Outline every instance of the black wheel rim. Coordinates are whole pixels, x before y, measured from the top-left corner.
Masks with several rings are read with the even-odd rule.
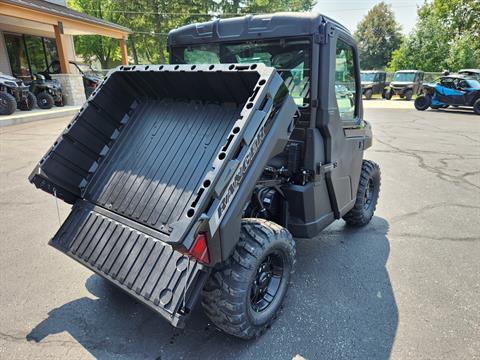
[[[372,179],[370,178],[367,185],[364,197],[364,209],[367,210],[370,208],[373,202],[374,194],[374,183]]]
[[[266,256],[258,268],[251,288],[250,297],[250,303],[253,311],[258,312],[264,311],[271,305],[279,291],[283,277],[284,263],[283,258],[277,251]]]

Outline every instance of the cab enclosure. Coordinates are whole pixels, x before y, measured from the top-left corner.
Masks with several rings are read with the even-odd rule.
[[[395,94],[407,100],[411,100],[414,95],[418,95],[421,91],[423,81],[424,77],[424,72],[419,70],[401,70],[396,72],[393,76],[392,80],[385,93],[385,99],[390,100]]]
[[[362,93],[367,100],[371,99],[372,95],[380,94],[384,98],[385,87],[389,85],[389,84],[386,80],[387,75],[385,71],[375,70],[364,70],[366,71],[361,71],[361,75]]]

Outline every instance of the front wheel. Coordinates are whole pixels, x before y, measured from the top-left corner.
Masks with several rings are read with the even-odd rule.
[[[431,97],[428,95],[420,95],[415,99],[414,104],[415,108],[420,111],[423,111],[427,109],[431,106]]]
[[[347,224],[353,226],[364,226],[369,223],[374,214],[379,195],[381,180],[380,168],[375,162],[367,160],[363,160],[361,174],[354,207],[346,214],[343,217]]]
[[[6,92],[0,92],[0,115],[10,115],[15,112],[17,105],[15,97],[14,97],[10,94]]]
[[[373,93],[371,89],[367,89],[364,94],[366,100],[370,100],[372,97]]]
[[[19,109],[23,111],[29,111],[36,107],[37,105],[37,100],[35,96],[32,92],[29,91],[27,95],[26,99],[19,104]]]
[[[391,100],[392,96],[393,96],[392,91],[393,90],[386,90],[384,94],[385,94],[384,97],[387,100]]]
[[[37,96],[37,104],[39,108],[44,109],[50,109],[52,108],[54,104],[54,100],[52,96],[47,92],[45,91],[41,91]]]
[[[405,93],[405,100],[410,101],[412,99],[413,95],[413,91],[411,90],[407,90]]]
[[[272,222],[263,219],[251,218],[242,220],[242,224],[239,241],[232,255],[222,267],[213,271],[203,291],[202,305],[206,314],[215,325],[223,331],[231,335],[245,339],[250,339],[261,335],[276,317],[286,293],[295,262],[295,243],[290,233],[284,228]]]
[[[476,100],[473,106],[473,111],[476,113],[474,114],[480,115],[480,98]]]

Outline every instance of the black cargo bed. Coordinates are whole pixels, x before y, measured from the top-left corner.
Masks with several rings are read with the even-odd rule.
[[[142,103],[136,107],[127,126],[123,131],[89,185],[85,198],[93,203],[168,234],[171,223],[179,220],[193,200],[195,193],[206,174],[211,169],[214,160],[242,109],[234,104],[221,104],[186,101],[164,100],[160,101],[150,100]]]

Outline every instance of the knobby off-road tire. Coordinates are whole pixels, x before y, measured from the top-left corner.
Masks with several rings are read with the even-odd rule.
[[[373,93],[374,92],[370,89],[369,89],[365,91],[364,95],[366,100],[371,100]]]
[[[0,115],[10,115],[14,112],[15,112],[17,105],[16,100],[11,94],[4,92],[0,92]]]
[[[430,95],[420,95],[415,99],[414,104],[415,108],[420,111],[423,111],[427,109],[431,106],[431,99]]]
[[[39,108],[44,109],[50,109],[52,108],[54,104],[54,100],[52,96],[45,91],[41,91],[37,96],[37,104]]]
[[[23,111],[29,111],[36,107],[37,105],[37,100],[35,96],[32,92],[28,92],[26,100],[21,102],[18,106],[19,109]]]
[[[405,97],[405,99],[406,101],[410,101],[412,99],[413,95],[413,91],[411,90],[407,90],[404,95]]]
[[[381,176],[379,166],[372,161],[367,160],[363,160],[359,186],[357,192],[355,206],[346,214],[343,217],[347,224],[353,226],[363,226],[369,223],[374,214],[380,190]]]
[[[55,106],[59,107],[63,107],[65,104],[65,98],[62,94],[62,99],[60,101],[56,101],[55,104]]]
[[[474,102],[473,108],[473,112],[474,110],[475,114],[480,115],[480,98],[478,99]]]
[[[239,242],[232,255],[222,267],[212,273],[203,291],[202,298],[202,304],[206,314],[215,325],[223,331],[231,335],[244,339],[250,339],[261,335],[276,317],[286,293],[295,262],[295,243],[290,233],[284,228],[272,222],[262,219],[253,218],[242,220],[242,225]]]
[[[391,100],[393,95],[392,90],[386,90],[384,94],[384,98],[387,100]]]

